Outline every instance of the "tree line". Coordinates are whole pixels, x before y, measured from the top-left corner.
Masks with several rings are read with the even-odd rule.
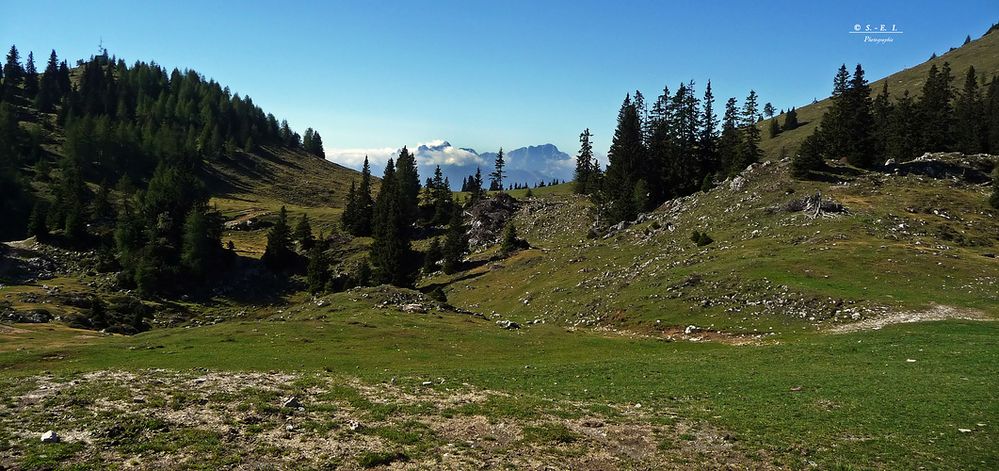
[[[826,168],[826,160],[843,160],[856,167],[868,169],[879,167],[889,160],[905,161],[925,152],[999,153],[999,80],[994,76],[988,81],[978,75],[974,67],[966,69],[962,88],[955,88],[949,62],[941,66],[931,65],[919,97],[913,97],[907,89],[895,97],[890,96],[887,80],[873,99],[871,88],[865,77],[863,67],[858,63],[851,76],[844,64],[838,69],[833,81],[832,103],[816,130],[804,140],[792,162],[792,171],[796,177],[805,178]]]
[[[202,180],[204,161],[237,157],[240,152],[260,151],[262,145],[298,149],[322,156],[322,137],[310,127],[303,138],[271,114],[266,114],[248,97],[243,97],[191,70],[170,72],[154,63],[137,62],[131,66],[104,51],[70,68],[53,50],[43,73],[38,73],[31,52],[23,66],[16,45],[10,48],[0,75],[0,216],[4,222],[3,238],[30,235],[79,247],[97,247],[104,264],[118,269],[120,286],[136,288],[144,294],[168,293],[193,286],[232,259],[233,251],[221,248],[222,218],[208,206],[208,193]],[[50,191],[35,192],[30,186],[31,180]],[[54,136],[60,126],[64,134],[61,144]],[[100,183],[93,191],[87,182]]]
[[[714,181],[737,173],[761,158],[760,132],[756,125],[761,118],[757,94],[752,90],[740,107],[735,97],[727,100],[720,121],[715,109],[715,100],[709,80],[702,96],[698,97],[693,81],[681,83],[672,94],[667,86],[649,108],[640,90],[626,96],[619,111],[606,169],[602,171],[593,153],[589,129],[580,134],[581,149],[577,157],[574,191],[591,196],[597,205],[601,218],[607,223],[634,219],[640,213],[649,210],[668,199],[688,195],[712,185]]]

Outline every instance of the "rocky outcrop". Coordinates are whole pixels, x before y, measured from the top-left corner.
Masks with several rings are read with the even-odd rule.
[[[508,222],[514,215],[521,205],[516,199],[505,193],[499,193],[493,196],[479,200],[464,212],[470,218],[469,243],[471,247],[483,247],[499,243],[503,230]]]
[[[919,157],[905,162],[898,162],[891,160],[885,163],[884,170],[888,173],[899,175],[919,175],[937,179],[951,179],[973,184],[987,183],[991,180],[990,175],[996,164],[996,156],[985,154],[965,154],[954,152],[952,153],[926,153]]]

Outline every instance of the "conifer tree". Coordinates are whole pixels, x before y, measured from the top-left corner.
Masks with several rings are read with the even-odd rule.
[[[764,105],[763,109],[763,113],[766,118],[769,119],[773,118],[775,114],[775,109],[772,103],[768,102]]]
[[[776,118],[770,119],[769,132],[769,136],[771,139],[775,137],[780,134],[781,130],[778,120]]]
[[[291,231],[288,225],[286,208],[282,206],[276,223],[272,226],[267,235],[267,242],[264,254],[261,259],[268,268],[277,271],[283,270],[290,267],[294,259],[294,253],[292,248]]]
[[[501,241],[500,251],[504,256],[508,256],[519,248],[519,241],[518,241],[516,228],[514,223],[511,219],[507,224],[504,230]]]
[[[640,123],[636,108],[627,95],[619,112],[617,125],[608,154],[609,161],[605,176],[605,188],[608,206],[602,210],[609,221],[614,222],[635,219],[638,209],[634,207],[634,186],[642,175],[645,162],[645,151]]]
[[[6,57],[6,61],[3,67],[3,97],[4,101],[10,101],[16,96],[20,94],[20,87],[24,79],[24,70],[20,63],[20,56],[16,46],[12,45]]]
[[[984,151],[986,125],[987,123],[983,111],[984,109],[974,66],[970,66],[967,72],[964,86],[956,100],[954,112],[956,123],[955,128],[956,132],[957,150],[967,154],[978,153]]]
[[[490,173],[490,182],[489,191],[503,191],[503,181],[505,174],[505,163],[503,150],[501,147],[495,158],[494,165],[494,171]]]
[[[712,174],[720,170],[720,160],[718,154],[718,120],[714,110],[714,97],[709,79],[702,101],[703,107],[702,117],[700,121],[701,126],[700,137],[698,146],[704,168],[704,174]]]
[[[40,241],[44,241],[48,238],[49,234],[46,223],[47,213],[47,208],[43,200],[37,199],[29,217],[28,228],[28,235],[36,237],[36,240]]]
[[[307,252],[315,245],[315,241],[310,223],[306,213],[302,213],[296,226],[294,232],[294,238],[303,252]]]
[[[799,126],[796,109],[794,106],[787,111],[784,124],[781,128],[785,131],[789,131],[795,129]]]
[[[436,237],[431,240],[430,244],[424,255],[423,271],[428,274],[437,271],[437,265],[443,257],[443,251],[439,239]]]
[[[755,91],[751,90],[744,103],[742,111],[742,136],[735,167],[735,171],[741,171],[751,164],[759,161],[762,156],[762,151],[760,147],[761,138],[759,129],[756,125],[758,115],[757,106],[757,96]]]
[[[33,52],[29,52],[24,71],[24,97],[30,100],[34,100],[38,94],[39,86],[39,75],[34,61]]]
[[[951,85],[952,78],[949,64],[945,62],[940,70],[934,63],[931,67],[926,80],[918,107],[918,116],[922,139],[922,151],[929,152],[950,150],[952,146],[954,115],[952,105],[953,91]]]
[[[452,274],[460,270],[463,256],[468,249],[468,240],[466,231],[460,210],[455,210],[452,214],[446,235],[443,250],[443,269],[445,273]]]
[[[872,102],[872,106],[873,128],[871,132],[874,144],[874,147],[871,152],[877,157],[879,161],[884,161],[888,153],[888,144],[891,125],[891,119],[893,112],[893,104],[890,102],[887,79],[883,85],[881,92],[875,98]]]
[[[187,275],[196,280],[204,279],[211,261],[219,247],[219,240],[212,240],[211,233],[209,229],[209,221],[204,208],[195,205],[188,213],[184,221],[181,254],[181,264],[185,270]]]
[[[983,105],[983,112],[986,117],[985,129],[983,132],[986,143],[985,150],[992,154],[999,154],[999,77],[993,76],[987,88]]]
[[[375,203],[373,226],[373,242],[370,250],[374,281],[381,283],[386,283],[398,286],[408,286],[411,282],[408,263],[410,259],[410,242],[408,238],[408,228],[404,225],[408,217],[402,214],[400,184],[393,160],[391,158],[386,165],[379,193]]]
[[[401,216],[400,223],[404,231],[408,232],[419,215],[419,196],[421,188],[415,156],[404,146],[395,162],[395,174],[397,190],[397,203]]]
[[[898,161],[905,161],[915,156],[920,145],[918,112],[916,104],[906,89],[893,106],[889,124],[886,149],[888,158]]]
[[[330,263],[321,244],[311,247],[308,253],[308,262],[306,275],[309,292],[315,295],[324,291],[329,280]]]
[[[360,236],[367,236],[371,234],[372,228],[372,215],[374,203],[371,193],[371,174],[369,162],[367,156],[365,156],[360,183],[356,194],[357,202],[357,209],[356,224],[354,234]]]
[[[734,175],[743,169],[736,169],[739,159],[739,151],[742,146],[742,132],[740,131],[739,116],[736,98],[729,98],[726,103],[724,116],[722,123],[722,129],[718,144],[718,151],[721,167],[727,175]]]
[[[588,194],[593,188],[591,181],[595,164],[590,139],[592,135],[587,127],[580,135],[580,150],[576,158],[576,166],[574,178],[574,192],[580,194]]]
[[[801,179],[808,178],[813,171],[819,170],[823,167],[824,163],[823,157],[824,145],[821,141],[823,135],[819,132],[812,132],[814,133],[805,138],[799,149],[798,153],[793,158],[791,164],[791,171],[793,176]]]
[[[39,111],[48,113],[54,111],[55,105],[61,99],[61,95],[58,81],[59,67],[58,59],[55,50],[52,50],[39,84],[39,88],[35,103]]]

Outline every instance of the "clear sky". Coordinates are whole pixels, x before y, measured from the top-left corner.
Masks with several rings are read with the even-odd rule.
[[[898,0],[815,2],[772,0],[762,2],[526,0],[262,2],[252,1],[53,1],[35,0],[0,4],[0,44],[16,43],[23,55],[32,49],[41,63],[53,47],[64,58],[77,59],[96,53],[100,40],[110,52],[129,61],[152,60],[168,67],[193,68],[250,97],[267,111],[287,120],[299,131],[310,125],[320,131],[329,155],[345,149],[390,149],[438,139],[483,151],[551,142],[573,154],[578,148],[578,133],[588,126],[595,134],[596,150],[607,151],[617,111],[624,94],[636,88],[653,97],[664,85],[694,79],[700,92],[711,78],[719,109],[727,96],[744,97],[751,87],[778,108],[806,104],[829,93],[832,75],[839,63],[862,63],[873,80],[961,44],[967,34],[977,37],[999,18],[999,0],[916,1]],[[863,35],[848,34],[855,24],[883,24],[902,30],[890,44],[863,43]]]

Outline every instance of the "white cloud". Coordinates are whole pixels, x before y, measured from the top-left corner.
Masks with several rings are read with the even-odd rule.
[[[454,147],[447,147],[439,151],[425,151],[417,153],[417,161],[420,166],[432,166],[436,165],[447,166],[457,166],[480,165],[484,164],[484,160],[474,153]]]
[[[361,169],[365,156],[369,157],[369,163],[374,167],[383,167],[389,158],[397,157],[399,149],[390,147],[384,147],[382,148],[361,148],[333,149],[327,150],[325,153],[327,159],[350,168]]]

